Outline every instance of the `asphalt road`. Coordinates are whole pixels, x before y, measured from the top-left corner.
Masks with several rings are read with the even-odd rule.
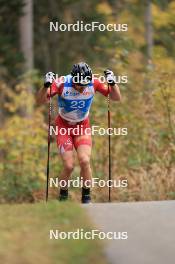
[[[106,242],[105,252],[110,263],[115,264],[175,264],[175,201],[161,201],[159,202],[147,202],[125,203],[116,203],[92,204],[84,206],[87,210],[95,226],[102,231],[106,232],[110,231],[123,232],[127,232],[128,238],[124,240],[111,240],[107,239]]]

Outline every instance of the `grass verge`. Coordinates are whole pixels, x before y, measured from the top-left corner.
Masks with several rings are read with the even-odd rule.
[[[48,203],[9,205],[0,205],[0,255],[1,263],[6,264],[65,264],[84,263],[82,264],[95,263],[99,263],[103,264],[107,263],[103,254],[101,244],[96,240],[72,240],[74,239],[66,240],[55,239],[51,240],[49,238],[49,233],[50,229],[64,231],[75,231],[78,229],[82,228],[86,231],[92,230],[85,213],[83,209],[76,204],[68,202],[60,203],[56,201],[52,201]]]

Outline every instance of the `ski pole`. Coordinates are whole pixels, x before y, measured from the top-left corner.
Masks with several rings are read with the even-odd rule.
[[[50,142],[51,142],[50,138],[50,134],[51,118],[52,107],[51,94],[51,87],[50,85],[49,101],[48,119],[48,148],[47,163],[47,176],[46,191],[46,203],[48,200],[49,184],[49,177],[50,161]]]
[[[108,172],[109,182],[111,181],[111,136],[109,132],[108,139],[108,164],[109,168]],[[109,87],[109,83],[108,85],[108,128],[112,127],[111,126],[110,110],[110,98],[109,93],[110,91]],[[108,201],[111,202],[111,188],[109,185]]]

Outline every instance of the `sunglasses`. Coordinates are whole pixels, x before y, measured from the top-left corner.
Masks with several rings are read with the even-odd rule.
[[[87,84],[77,83],[77,85],[82,87],[86,87],[90,84],[89,83]]]

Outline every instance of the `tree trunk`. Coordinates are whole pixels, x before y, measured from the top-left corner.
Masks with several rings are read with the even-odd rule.
[[[152,58],[153,42],[153,34],[152,17],[152,9],[151,5],[152,1],[150,0],[146,0],[145,3],[146,3],[145,16],[145,32],[146,46],[146,50],[147,62],[148,64],[152,64]]]
[[[24,70],[25,72],[30,71],[33,69],[33,0],[24,0],[24,4],[22,12],[23,12],[22,16],[21,16],[19,21],[20,39],[20,47],[25,59],[24,66]],[[26,117],[30,117],[32,116],[33,108],[33,101],[31,100],[27,105],[26,103],[26,107],[21,109],[21,115]],[[31,83],[26,81],[27,91],[31,97],[32,100],[32,92],[33,88]]]
[[[20,18],[20,44],[21,50],[23,53],[25,61],[25,70],[29,70],[33,69],[33,0],[24,0],[23,14]]]

